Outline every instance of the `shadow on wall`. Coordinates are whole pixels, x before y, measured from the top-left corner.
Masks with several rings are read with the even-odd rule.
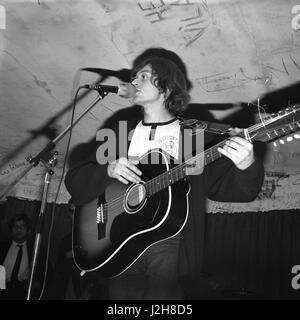
[[[288,86],[284,87],[275,91],[273,91],[264,95],[260,101],[260,105],[265,107],[266,112],[271,113],[275,113],[282,109],[293,106],[294,105],[300,103],[300,81]],[[254,104],[257,102],[253,102]]]
[[[239,102],[240,110],[220,120],[215,118],[209,110],[231,110],[236,104],[227,103],[221,104],[209,104],[193,103],[189,104],[183,115],[186,118],[198,119],[204,121],[228,124],[233,127],[246,128],[255,124],[255,115],[258,110],[256,105],[256,101],[249,103]],[[300,102],[300,81],[294,84],[266,94],[260,100],[260,105],[263,106],[267,113],[275,113],[282,109]],[[137,66],[145,58],[154,55],[170,59],[176,63],[185,76],[188,90],[192,89],[192,84],[188,77],[185,65],[179,56],[175,53],[169,50],[162,48],[151,48],[146,50],[134,60],[133,67]],[[105,122],[98,130],[102,128],[111,128],[118,125],[118,121],[123,120],[125,121],[143,117],[141,107],[134,105],[134,106],[120,110],[115,113],[105,121]],[[76,146],[71,150],[68,161],[69,167],[72,167],[83,160],[95,150],[97,141],[93,137],[89,142],[80,144]],[[83,70],[99,73],[100,77],[105,78],[109,74],[116,76],[122,81],[130,81],[130,70],[124,69],[119,75],[112,71],[106,69],[84,68]],[[263,158],[265,154],[266,147],[265,143],[255,142],[255,151]]]

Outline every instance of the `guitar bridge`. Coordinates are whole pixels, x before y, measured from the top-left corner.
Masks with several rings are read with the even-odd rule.
[[[101,204],[101,205],[97,207],[97,222],[98,236],[98,240],[105,238],[106,223],[105,218],[103,204]]]

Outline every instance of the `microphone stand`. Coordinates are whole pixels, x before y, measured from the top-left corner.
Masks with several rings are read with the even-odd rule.
[[[43,160],[44,165],[46,166],[48,170],[45,174],[44,184],[42,197],[40,210],[36,227],[36,233],[34,246],[32,263],[30,271],[30,278],[27,291],[27,300],[31,299],[30,298],[32,288],[33,280],[35,274],[38,258],[42,236],[42,232],[44,224],[44,219],[47,202],[47,197],[50,184],[51,180],[51,177],[54,173],[53,169],[57,163],[57,158],[58,152],[54,151],[53,155],[47,162]],[[30,157],[28,161],[33,161]]]
[[[17,182],[21,180],[24,175],[33,167],[38,165],[38,163],[42,160],[43,164],[47,167],[47,171],[45,175],[41,205],[36,228],[36,233],[34,246],[33,253],[30,276],[27,293],[27,300],[30,300],[31,293],[33,280],[35,274],[36,268],[36,264],[38,259],[40,246],[42,238],[42,231],[44,223],[45,218],[44,218],[47,201],[48,192],[51,181],[51,177],[54,173],[53,169],[57,163],[57,158],[58,152],[54,150],[53,155],[51,152],[55,147],[57,143],[80,121],[82,117],[92,109],[98,102],[104,98],[108,93],[104,90],[99,89],[98,92],[99,94],[95,100],[91,102],[88,106],[85,111],[83,111],[73,123],[67,127],[54,139],[47,144],[45,148],[34,157],[29,156],[26,160],[29,161],[30,165],[29,167],[25,169],[23,173],[8,186],[2,194],[0,198],[4,196]]]

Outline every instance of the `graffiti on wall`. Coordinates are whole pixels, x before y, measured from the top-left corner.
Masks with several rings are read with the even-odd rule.
[[[185,0],[161,0],[157,1],[146,1],[148,2],[138,1],[137,4],[147,21],[151,24],[155,24],[169,20],[173,20],[175,22],[174,27],[182,38],[183,38],[187,47],[190,46],[200,38],[205,32],[210,24],[212,19],[207,2],[203,0],[199,1]]]

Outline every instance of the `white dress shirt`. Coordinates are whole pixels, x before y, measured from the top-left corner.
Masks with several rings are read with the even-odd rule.
[[[19,250],[20,250],[18,246],[22,244],[23,255],[18,274],[18,280],[21,281],[28,280],[29,276],[29,263],[28,256],[27,243],[26,241],[22,243],[18,243],[13,240],[5,258],[3,265],[6,271],[6,280],[8,283],[11,279],[11,276],[12,272]]]

